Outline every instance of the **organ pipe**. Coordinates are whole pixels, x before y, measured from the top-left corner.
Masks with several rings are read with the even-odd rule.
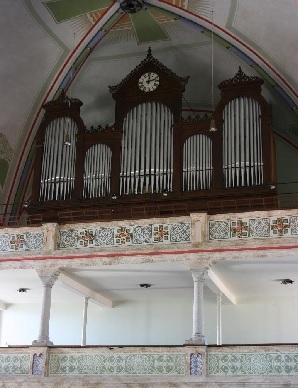
[[[212,185],[212,176],[213,172],[212,159],[212,143],[210,139],[206,136],[200,134],[189,137],[186,141],[183,148],[183,191],[191,190],[210,189]]]
[[[84,182],[83,197],[86,198],[102,197],[107,196],[110,192],[111,163],[112,151],[108,146],[102,144],[98,144],[93,146],[86,152],[84,166]]]
[[[173,159],[173,144],[172,133],[173,115],[169,109],[163,104],[156,102],[145,102],[135,107],[127,113],[123,123],[123,131],[121,159],[120,194],[127,194],[169,191],[173,190],[172,189]]]
[[[76,141],[77,125],[70,117],[58,117],[49,123],[46,129],[44,144],[44,152],[43,156],[39,200],[41,201],[62,200],[71,199],[74,186],[75,172],[76,146],[75,147]],[[70,145],[65,145],[64,143],[66,134],[69,134]]]
[[[260,117],[261,111],[259,103],[254,99],[246,97],[240,97],[230,101],[225,107],[223,111],[223,163],[224,181],[225,187],[230,187],[260,185],[263,183],[263,160],[262,151],[261,122]]]

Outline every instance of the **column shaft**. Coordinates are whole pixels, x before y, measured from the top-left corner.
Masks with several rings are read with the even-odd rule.
[[[205,270],[193,270],[192,275],[194,283],[194,288],[193,311],[193,333],[191,339],[187,342],[189,343],[206,345],[207,343],[204,333],[204,315],[203,294],[204,278],[205,274]]]
[[[84,297],[84,305],[83,316],[83,320],[82,335],[81,346],[85,346],[86,344],[86,335],[87,317],[88,303],[89,297]]]
[[[222,293],[218,293],[220,294],[217,294],[217,345],[221,345],[222,343]]]
[[[49,276],[40,276],[43,285],[42,304],[41,313],[40,326],[39,335],[37,340],[33,341],[32,345],[37,346],[50,346],[54,344],[49,340],[49,323],[50,319],[51,299],[51,294],[52,288],[54,284],[57,279],[57,275],[51,275]]]

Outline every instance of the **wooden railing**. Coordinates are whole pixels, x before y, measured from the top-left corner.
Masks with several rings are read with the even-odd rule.
[[[187,208],[187,204],[179,203],[172,203],[168,204],[149,205],[141,206],[137,206],[126,209],[122,209],[119,213],[117,208],[113,209],[105,209],[83,210],[63,211],[58,213],[59,218],[58,223],[64,223],[93,220],[109,221],[123,219],[135,219],[157,217],[165,215],[166,216],[171,216],[186,215],[189,213]]]
[[[197,211],[211,214],[235,212],[242,212],[258,210],[272,210],[292,208],[298,208],[298,193],[292,194],[283,194],[278,196],[262,197],[252,197],[237,199],[214,200],[206,202],[202,208],[200,201],[195,205],[182,202],[171,203],[153,204],[134,206],[126,209],[114,207],[102,209],[86,209],[62,211],[58,212],[58,219],[54,221],[63,224],[64,223],[86,221],[108,221],[124,219],[136,219],[157,217],[164,216],[171,216],[188,215]],[[36,214],[26,215],[23,211],[22,213],[12,214],[4,213],[0,214],[0,227],[9,227],[29,225],[38,225],[44,222],[43,214]]]

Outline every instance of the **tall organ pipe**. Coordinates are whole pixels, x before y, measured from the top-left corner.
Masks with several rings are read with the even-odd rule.
[[[84,198],[104,197],[110,194],[111,161],[112,153],[111,149],[107,146],[103,144],[98,144],[93,146],[86,152],[84,166],[84,187],[83,194]]]
[[[260,107],[257,101],[251,98],[245,97],[240,97],[230,101],[223,110],[223,161],[224,181],[225,187],[232,187],[254,185],[259,185],[263,183],[263,167],[261,134]]]
[[[39,200],[42,201],[71,199],[74,186],[75,169],[76,149],[75,142],[77,130],[77,125],[71,118],[59,117],[49,123],[46,129],[45,135],[44,148],[41,177],[40,192]],[[65,146],[64,143],[66,133],[68,133],[70,137],[70,146]]]
[[[123,124],[122,153],[121,157],[120,194],[126,194],[169,191],[173,190],[172,189],[173,159],[173,147],[172,132],[173,116],[171,112],[165,105],[155,102],[145,102],[133,108],[126,116]]]
[[[156,114],[157,110],[156,102],[155,104],[153,101],[153,115],[152,126],[155,130],[155,139],[156,137],[155,147],[156,151],[153,150],[153,154],[155,157],[155,191],[158,192],[160,191],[160,137],[158,121],[158,115]]]
[[[183,191],[189,190],[210,189],[212,184],[213,167],[212,166],[212,144],[211,140],[207,136],[199,134],[200,135],[194,135],[188,138],[184,144],[183,151]]]

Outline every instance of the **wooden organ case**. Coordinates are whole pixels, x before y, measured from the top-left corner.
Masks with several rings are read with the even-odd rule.
[[[147,56],[119,85],[109,87],[116,104],[114,125],[87,129],[80,116],[81,101],[69,98],[64,94],[57,100],[44,104],[45,114],[37,133],[32,196],[28,211],[30,217],[42,213],[42,221],[71,221],[87,219],[104,219],[133,218],[162,215],[181,214],[197,211],[225,211],[224,202],[228,211],[245,210],[275,206],[271,199],[275,194],[275,151],[268,106],[261,94],[262,79],[245,75],[240,68],[235,77],[220,83],[221,99],[216,107],[212,118],[206,115],[182,118],[182,95],[189,78],[179,77],[153,57],[150,48]],[[215,130],[210,129],[211,120],[215,121]]]

